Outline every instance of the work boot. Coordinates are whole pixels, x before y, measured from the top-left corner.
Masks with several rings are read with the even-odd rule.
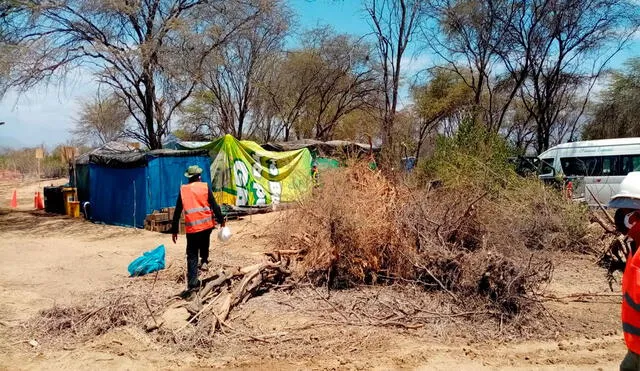
[[[179,294],[177,295],[181,298],[186,301],[191,301],[197,296],[198,292],[198,288],[197,287],[195,288],[189,288],[183,291]]]
[[[208,271],[208,264],[206,262],[202,262],[200,266],[200,270],[205,272]]]

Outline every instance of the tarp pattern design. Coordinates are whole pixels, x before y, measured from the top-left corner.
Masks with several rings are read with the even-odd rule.
[[[225,136],[197,149],[208,149],[212,159],[210,171],[213,179],[213,188],[217,203],[241,206],[252,206],[295,201],[312,189],[311,164],[312,159],[310,151],[305,148],[300,150],[284,152],[276,152],[266,151],[256,143],[251,141],[239,141],[230,135]]]

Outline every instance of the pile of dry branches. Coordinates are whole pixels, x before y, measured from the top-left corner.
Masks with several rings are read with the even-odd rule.
[[[284,249],[303,249],[306,255],[297,268],[297,272],[319,284],[330,282],[331,287],[346,287],[354,283],[374,283],[386,276],[403,277],[410,278],[411,257],[414,253],[409,244],[402,243],[404,237],[394,225],[394,216],[401,208],[402,190],[395,187],[380,173],[370,171],[362,164],[343,172],[328,175],[323,178],[324,186],[318,189],[312,198],[303,203],[282,222],[282,233],[277,234],[283,238],[276,243]]]
[[[210,336],[223,326],[228,326],[225,322],[233,308],[249,299],[284,283],[285,279],[290,275],[288,258],[283,258],[278,254],[271,254],[264,262],[244,267],[231,267],[223,268],[202,279],[201,287],[197,291],[189,293],[188,297],[179,298],[165,307],[163,312],[176,309],[182,308],[189,313],[185,322],[178,328],[168,329],[174,337],[193,324],[197,326],[199,332],[204,332]],[[153,331],[163,328],[164,322],[162,313],[149,319],[145,326],[147,331]]]
[[[82,340],[106,333],[118,327],[131,326],[142,328],[149,332],[157,332],[157,340],[164,343],[203,345],[211,340],[211,335],[222,327],[233,328],[225,322],[234,307],[273,288],[282,286],[290,275],[288,258],[283,258],[278,254],[270,254],[264,262],[243,267],[229,267],[223,268],[203,278],[200,288],[186,295],[175,295],[176,288],[184,284],[175,284],[184,274],[184,269],[177,266],[131,282],[126,286],[77,306],[57,306],[40,312],[34,320],[29,322],[28,331],[37,338],[53,341],[72,338],[78,340]],[[177,310],[185,314],[179,320],[166,323],[168,313]],[[163,280],[166,284],[155,284]],[[166,281],[174,284],[167,285]]]
[[[40,339],[50,339],[54,341],[68,341],[73,338],[82,340],[106,333],[115,328],[127,326],[142,326],[149,317],[151,312],[151,308],[164,307],[166,295],[149,295],[149,285],[130,285],[114,292],[106,293],[101,297],[90,300],[84,304],[72,306],[65,306],[57,305],[49,309],[41,311],[35,319],[29,322],[27,330],[31,332]],[[126,294],[121,293],[126,290]]]
[[[360,284],[407,282],[420,285],[425,289],[446,292],[460,307],[490,304],[502,314],[515,315],[530,308],[542,286],[551,279],[553,265],[549,259],[534,251],[543,248],[561,249],[566,246],[552,242],[562,235],[572,241],[577,241],[581,233],[568,226],[563,214],[556,202],[566,202],[538,184],[527,190],[532,194],[513,200],[514,193],[494,194],[475,188],[452,189],[441,187],[435,190],[413,189],[392,183],[378,172],[371,171],[362,163],[322,175],[323,187],[283,219],[275,243],[286,251],[299,253],[294,273],[297,279],[334,288],[342,288]],[[544,223],[538,220],[550,217],[528,210],[534,203],[547,209],[549,214],[560,212],[560,216]],[[554,238],[536,238],[534,244],[528,236],[532,229]]]

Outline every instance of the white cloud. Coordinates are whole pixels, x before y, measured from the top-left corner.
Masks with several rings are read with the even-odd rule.
[[[406,78],[411,79],[415,75],[425,70],[429,66],[432,61],[430,56],[425,54],[416,56],[414,55],[409,56],[405,54],[402,59],[400,64],[401,68],[401,72]]]

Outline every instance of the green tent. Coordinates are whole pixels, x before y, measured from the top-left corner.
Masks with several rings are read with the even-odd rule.
[[[197,147],[178,145],[182,149],[208,149],[212,159],[211,168],[212,185],[215,196],[218,203],[240,206],[266,205],[271,203],[292,202],[309,193],[312,189],[311,168],[312,157],[310,151],[305,148],[298,150],[283,152],[274,152],[265,150],[256,143],[251,141],[239,141],[229,134],[217,140]]]

